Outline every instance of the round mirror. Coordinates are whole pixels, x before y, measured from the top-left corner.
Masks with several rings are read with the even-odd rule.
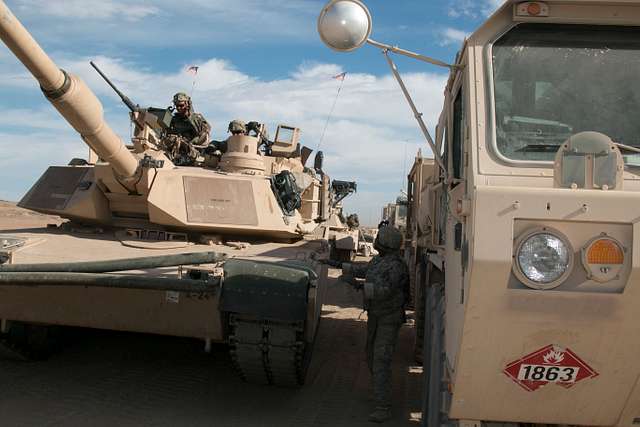
[[[358,0],[332,0],[325,5],[318,19],[318,31],[322,40],[326,45],[335,50],[344,52],[356,49],[363,45],[367,40],[371,32],[372,21],[370,13],[364,4]]]

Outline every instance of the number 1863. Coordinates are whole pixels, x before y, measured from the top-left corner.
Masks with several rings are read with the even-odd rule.
[[[575,382],[580,367],[566,366],[540,365],[523,364],[520,368],[518,375],[519,380],[537,381],[556,382]]]

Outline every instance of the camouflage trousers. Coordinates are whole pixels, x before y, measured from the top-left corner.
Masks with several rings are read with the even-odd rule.
[[[366,350],[368,367],[372,375],[373,395],[377,407],[391,407],[391,394],[392,390],[391,379],[392,375],[391,368],[393,356],[397,340],[399,329],[403,322],[403,312],[398,311],[390,314],[380,315],[375,315],[369,314],[367,325],[367,339]]]

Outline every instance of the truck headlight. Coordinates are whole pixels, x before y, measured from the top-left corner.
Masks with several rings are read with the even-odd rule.
[[[570,273],[573,262],[573,251],[567,239],[557,231],[544,228],[527,233],[520,239],[515,251],[514,274],[527,286],[534,289],[552,289],[560,285]]]

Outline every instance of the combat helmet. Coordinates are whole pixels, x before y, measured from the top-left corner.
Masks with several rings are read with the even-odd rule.
[[[173,101],[174,105],[178,103],[179,102],[187,102],[191,105],[191,100],[190,96],[183,92],[177,92],[173,97]]]
[[[402,240],[402,236],[399,230],[392,226],[385,226],[380,228],[374,243],[374,247],[379,251],[384,252],[393,252],[397,251],[401,248]]]
[[[233,134],[236,133],[241,133],[246,134],[247,130],[247,128],[244,122],[240,120],[234,120],[229,123],[228,127],[228,131]]]

